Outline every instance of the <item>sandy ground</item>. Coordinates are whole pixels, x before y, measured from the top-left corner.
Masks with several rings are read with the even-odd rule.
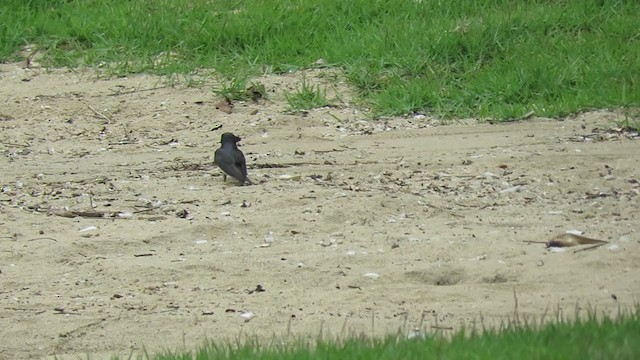
[[[519,315],[538,319],[547,311],[547,319],[560,308],[570,317],[576,309],[584,314],[590,306],[609,314],[640,301],[640,142],[636,134],[615,129],[619,114],[601,111],[559,120],[539,119],[495,125],[466,121],[447,126],[426,117],[368,121],[347,103],[302,114],[287,114],[283,91],[299,86],[300,74],[262,79],[272,99],[264,104],[238,103],[230,115],[218,110],[210,88],[171,87],[151,75],[98,81],[95,74],[75,71],[32,69],[6,64],[0,66],[1,185],[0,200],[0,359],[34,358],[60,355],[67,360],[89,353],[95,357],[195,347],[206,339],[223,340],[247,336],[284,339],[292,337],[343,336],[356,333],[379,336],[393,332],[410,333],[414,327],[449,332],[483,317],[486,324],[498,324],[514,315],[516,293]],[[223,179],[212,158],[222,131],[239,134],[254,186],[239,186]],[[594,249],[578,251],[586,246],[551,251],[542,243],[571,229],[610,243]],[[308,73],[307,81],[335,81],[335,74]],[[338,91],[345,102],[349,93],[339,81],[329,92]]]

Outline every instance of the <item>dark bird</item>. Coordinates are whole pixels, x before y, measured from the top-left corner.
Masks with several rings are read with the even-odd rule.
[[[246,162],[242,151],[238,148],[236,143],[242,139],[228,132],[221,135],[221,147],[215,151],[214,160],[223,172],[223,181],[226,181],[227,174],[228,175],[240,181],[241,185],[251,184],[251,182],[247,176]]]

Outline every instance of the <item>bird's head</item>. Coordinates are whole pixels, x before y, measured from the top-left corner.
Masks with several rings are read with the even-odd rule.
[[[223,133],[221,137],[221,142],[222,144],[229,143],[234,144],[240,141],[242,139],[232,133],[228,132],[225,133]]]

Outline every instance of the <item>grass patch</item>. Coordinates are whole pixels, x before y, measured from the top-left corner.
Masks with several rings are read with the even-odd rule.
[[[632,131],[640,132],[640,109],[636,109],[632,112],[628,111],[623,114],[624,118],[616,121],[616,125],[620,128],[625,130]]]
[[[279,73],[316,66],[316,60],[323,59],[325,65],[343,69],[350,83],[356,88],[361,101],[377,116],[428,113],[444,117],[516,118],[532,111],[541,116],[559,116],[591,108],[620,107],[638,107],[640,101],[640,2],[632,0],[575,0],[553,1],[471,0],[452,2],[441,1],[335,0],[214,1],[206,0],[138,0],[117,2],[105,0],[3,0],[0,5],[0,61],[20,60],[16,53],[27,44],[34,44],[43,52],[46,66],[101,66],[114,76],[143,72],[167,75],[211,69],[232,78],[242,74]]]
[[[640,313],[637,308],[633,313],[621,315],[616,318],[589,316],[585,319],[570,321],[559,319],[552,323],[544,325],[525,324],[521,322],[511,323],[496,331],[460,331],[450,337],[434,335],[409,340],[395,336],[378,339],[372,339],[365,337],[354,337],[341,341],[318,341],[310,345],[303,342],[287,345],[271,344],[265,345],[253,340],[243,344],[223,344],[209,343],[192,352],[167,352],[156,355],[147,355],[142,358],[159,360],[196,359],[202,360],[209,359],[293,359],[297,360],[316,359],[445,359],[594,359],[637,359],[640,355]]]
[[[246,100],[250,98],[247,92],[249,77],[240,75],[241,76],[235,76],[229,79],[225,79],[218,82],[222,85],[218,88],[214,88],[213,91],[218,96],[226,98],[230,100]]]
[[[307,82],[306,78],[303,78],[301,86],[292,94],[285,92],[285,96],[291,111],[296,112],[322,107],[330,105],[329,101],[326,97],[326,89],[322,89],[319,84],[314,86]]]

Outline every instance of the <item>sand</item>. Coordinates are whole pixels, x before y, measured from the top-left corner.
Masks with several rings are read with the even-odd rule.
[[[553,318],[560,308],[564,315],[585,314],[590,307],[611,315],[640,301],[640,141],[637,133],[616,127],[624,116],[615,111],[594,111],[559,120],[535,118],[512,123],[492,124],[471,119],[446,125],[427,116],[370,121],[350,103],[350,91],[335,72],[319,70],[306,73],[306,80],[326,86],[338,105],[296,114],[288,112],[284,94],[300,85],[302,73],[259,78],[269,92],[268,102],[237,102],[231,114],[220,111],[210,86],[173,85],[149,74],[103,80],[92,71],[25,69],[16,64],[0,65],[0,167],[0,300],[2,309],[0,359],[122,355],[193,348],[207,339],[219,341],[252,338],[278,340],[324,336],[411,334],[414,328],[450,333],[481,319],[490,327],[515,316],[532,319]],[[212,159],[222,131],[238,134],[254,185],[245,187],[224,179]],[[603,246],[548,249],[543,243],[568,230],[609,242]]]

